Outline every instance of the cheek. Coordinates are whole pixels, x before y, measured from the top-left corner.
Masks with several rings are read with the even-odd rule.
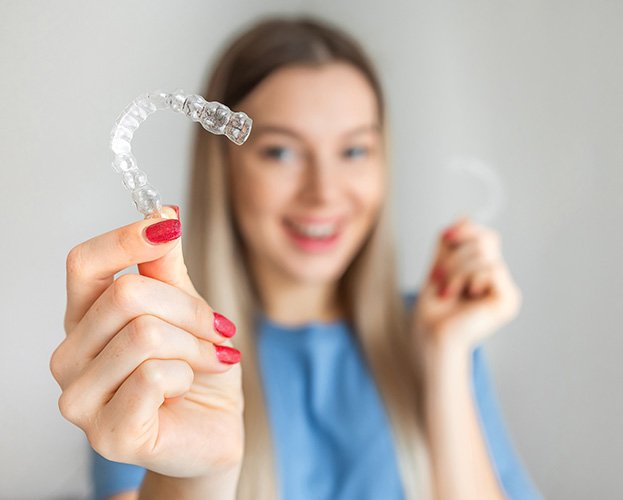
[[[266,224],[270,223],[290,198],[290,190],[287,184],[280,182],[272,176],[249,165],[240,165],[232,179],[232,199],[235,215],[243,232],[256,234],[267,228]]]
[[[385,182],[383,173],[381,169],[372,169],[364,175],[356,178],[352,181],[352,193],[359,212],[366,220],[374,218],[378,212],[385,196]]]

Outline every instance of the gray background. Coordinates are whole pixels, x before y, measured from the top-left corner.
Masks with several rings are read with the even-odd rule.
[[[67,251],[80,241],[135,219],[137,215],[109,164],[108,136],[115,117],[133,97],[156,87],[200,92],[214,51],[236,30],[258,15],[276,12],[309,12],[335,21],[362,39],[381,69],[390,105],[395,167],[395,215],[404,288],[414,288],[426,273],[436,234],[458,214],[475,210],[486,193],[478,179],[451,173],[449,162],[478,160],[491,167],[504,187],[505,201],[490,224],[501,233],[505,255],[525,298],[520,316],[485,344],[505,420],[522,457],[545,496],[554,499],[616,498],[620,491],[619,453],[623,448],[620,426],[623,406],[617,383],[623,374],[620,328],[623,240],[621,233],[623,170],[621,149],[623,98],[623,7],[619,1],[576,1],[336,2],[271,0],[262,2],[64,2],[0,1],[0,207],[4,216],[1,223],[0,356],[0,498],[84,498],[89,492],[84,434],[61,417],[57,408],[59,389],[48,371],[49,356],[63,337],[64,263]],[[139,160],[168,203],[179,202],[184,210],[191,121],[164,113],[154,115],[136,136],[134,144]]]

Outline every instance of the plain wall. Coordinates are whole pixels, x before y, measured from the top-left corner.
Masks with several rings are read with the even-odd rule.
[[[109,133],[117,114],[136,96],[152,88],[202,90],[208,63],[226,38],[257,15],[275,12],[310,12],[336,22],[360,38],[378,63],[388,97],[393,135],[394,207],[402,283],[405,288],[416,288],[427,271],[435,237],[460,212],[472,213],[487,195],[480,180],[451,173],[452,161],[486,163],[502,186],[503,204],[488,223],[501,233],[504,255],[525,299],[519,317],[486,342],[487,355],[507,426],[529,471],[547,499],[615,498],[620,489],[618,464],[623,438],[619,428],[623,407],[617,384],[622,378],[620,324],[623,241],[621,230],[623,175],[621,140],[623,133],[623,5],[613,1],[579,2],[337,2],[321,1],[213,2],[0,2],[0,207],[4,216],[1,227],[0,357],[0,499],[83,498],[89,494],[86,441],[82,432],[60,417],[56,403],[60,392],[48,369],[50,354],[63,338],[65,256],[78,242],[136,219],[137,215],[110,164]],[[133,145],[140,164],[168,204],[178,202],[184,211],[192,123],[183,117],[158,113],[136,135]]]

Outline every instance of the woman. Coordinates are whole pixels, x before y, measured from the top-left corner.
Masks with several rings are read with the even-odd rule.
[[[188,235],[191,282],[182,254],[180,214],[170,206],[163,221],[142,220],[79,244],[68,255],[68,303],[65,322],[67,337],[52,356],[51,369],[63,391],[59,403],[62,415],[83,429],[96,452],[94,469],[97,497],[124,498],[144,498],[345,499],[450,499],[537,498],[501,428],[477,344],[515,316],[521,296],[502,259],[498,234],[465,218],[452,224],[439,239],[429,279],[422,285],[416,303],[400,296],[395,278],[387,208],[389,167],[386,157],[384,102],[375,71],[357,44],[338,30],[311,20],[269,20],[252,27],[227,49],[216,66],[205,97],[247,112],[255,121],[249,141],[239,148],[200,130],[197,134]],[[138,263],[139,274],[113,278],[117,271]]]

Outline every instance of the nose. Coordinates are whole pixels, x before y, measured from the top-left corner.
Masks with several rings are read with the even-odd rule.
[[[301,198],[311,204],[325,204],[335,199],[339,193],[340,188],[339,183],[339,179],[336,166],[329,159],[317,157],[310,160],[307,164],[305,170],[305,174],[302,178],[300,190]]]

